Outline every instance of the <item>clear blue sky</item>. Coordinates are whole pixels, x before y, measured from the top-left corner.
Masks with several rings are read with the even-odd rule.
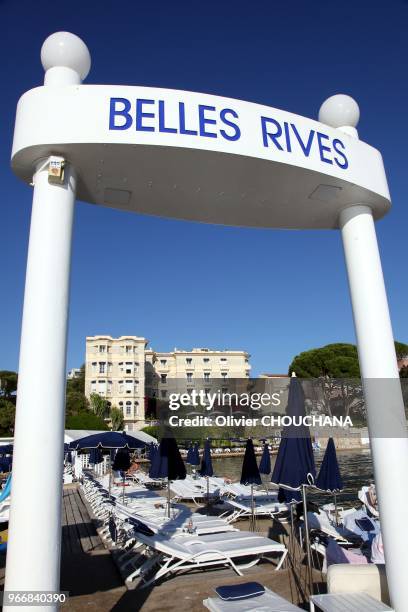
[[[382,150],[393,200],[393,209],[377,228],[396,339],[408,341],[407,319],[408,131],[408,52],[408,1],[398,0],[366,0],[338,2],[293,0],[212,1],[98,2],[71,0],[65,3],[0,0],[0,54],[2,67],[0,172],[1,198],[1,265],[0,369],[17,369],[25,269],[32,193],[30,188],[13,176],[9,163],[16,103],[22,93],[44,81],[39,52],[43,41],[52,32],[65,29],[81,36],[90,48],[93,64],[87,82],[155,86],[200,91],[258,102],[316,118],[321,102],[334,93],[348,93],[361,105],[360,138]],[[145,335],[157,351],[201,346],[249,350],[254,375],[264,371],[285,372],[293,356],[306,349],[338,341],[355,341],[340,235],[334,231],[287,231],[228,228],[141,216],[77,202],[74,235],[68,358],[68,367],[79,366],[84,360],[85,336],[100,333]]]

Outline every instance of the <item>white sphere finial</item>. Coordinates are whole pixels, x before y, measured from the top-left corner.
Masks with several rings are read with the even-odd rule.
[[[319,121],[327,125],[337,128],[347,126],[355,128],[357,126],[360,116],[360,111],[357,102],[350,96],[342,94],[338,94],[330,97],[324,102],[320,108],[318,117]]]
[[[46,71],[52,68],[61,67],[69,68],[75,72],[80,76],[81,81],[85,79],[90,70],[91,64],[91,59],[89,51],[84,42],[77,36],[69,32],[57,32],[49,36],[44,42],[41,49],[41,60],[44,70]]]

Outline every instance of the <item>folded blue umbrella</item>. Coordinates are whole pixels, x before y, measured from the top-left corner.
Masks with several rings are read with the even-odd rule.
[[[100,448],[94,448],[90,449],[89,463],[93,465],[99,464],[99,463],[103,462],[103,456],[101,451]]]
[[[209,440],[205,440],[203,456],[201,462],[201,466],[199,472],[201,476],[205,476],[212,477],[214,472],[213,471],[212,461],[211,454],[211,445]]]
[[[260,474],[257,463],[252,439],[248,439],[246,445],[245,453],[243,461],[242,468],[240,483],[244,485],[258,485],[262,484],[262,480]]]
[[[303,485],[313,485],[316,473],[312,444],[309,430],[305,425],[296,426],[292,423],[282,431],[282,436],[271,479],[272,482],[280,487],[279,498],[281,502],[301,501],[301,489]],[[290,379],[287,409],[287,416],[303,418],[306,414],[304,404],[305,399],[301,383],[295,376]]]
[[[120,448],[116,453],[112,467],[113,470],[118,471],[122,471],[126,472],[130,467],[131,463],[129,450],[126,448]]]
[[[186,479],[186,469],[178,448],[176,440],[173,438],[162,438],[159,446],[153,458],[149,472],[150,478],[168,478],[169,480]]]
[[[187,455],[186,458],[186,463],[192,464],[192,458],[193,460],[194,450],[193,445],[190,445],[188,449]]]
[[[319,473],[315,483],[316,487],[324,491],[335,493],[341,491],[343,488],[343,483],[337,459],[335,446],[333,438],[330,437],[326,449]]]
[[[270,458],[269,447],[267,443],[265,443],[263,449],[263,451],[259,467],[259,472],[262,474],[266,474],[264,475],[270,474],[271,470],[271,462]]]

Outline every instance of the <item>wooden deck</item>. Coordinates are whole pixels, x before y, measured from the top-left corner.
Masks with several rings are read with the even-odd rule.
[[[69,553],[88,553],[95,550],[100,550],[104,548],[103,544],[98,535],[83,501],[79,493],[77,486],[65,487],[63,493],[62,516],[62,555]]]

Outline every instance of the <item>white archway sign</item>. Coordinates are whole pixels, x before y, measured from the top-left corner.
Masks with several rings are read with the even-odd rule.
[[[45,40],[41,55],[45,73],[45,84],[24,94],[18,104],[11,164],[16,174],[34,187],[21,342],[12,493],[5,590],[57,591],[59,587],[62,466],[69,282],[72,225],[75,198],[125,210],[212,223],[275,228],[339,228],[342,233],[365,395],[385,549],[388,580],[393,606],[399,612],[408,608],[408,533],[404,530],[408,493],[402,479],[408,472],[408,440],[391,325],[374,224],[391,206],[381,153],[359,140],[355,127],[360,116],[357,104],[347,96],[333,96],[322,105],[318,122],[266,106],[199,93],[143,87],[81,85],[92,64],[87,46],[75,35],[61,31]],[[40,372],[47,371],[50,383],[44,398]],[[385,409],[392,434],[384,434]],[[383,385],[375,384],[386,378],[386,397]],[[41,398],[41,405],[35,406],[33,398]]]

